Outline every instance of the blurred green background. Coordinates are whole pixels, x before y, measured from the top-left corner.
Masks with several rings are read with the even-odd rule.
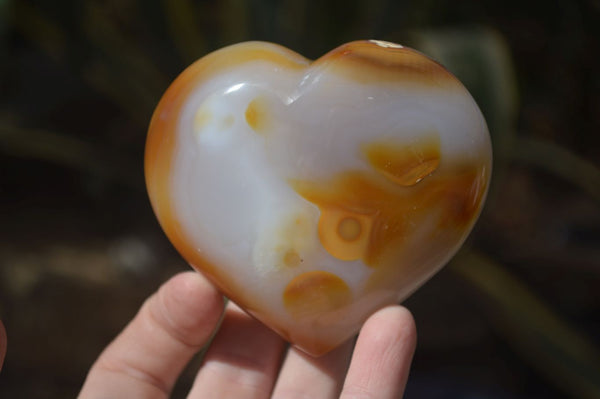
[[[74,398],[93,359],[135,313],[142,301],[168,277],[187,268],[160,230],[144,190],[142,163],[146,130],[153,108],[171,81],[192,61],[217,48],[244,40],[275,41],[313,59],[341,44],[356,39],[376,38],[407,44],[441,61],[467,85],[486,115],[495,146],[494,177],[488,203],[472,236],[451,264],[405,302],[416,318],[419,342],[405,398],[600,398],[600,45],[600,1],[357,0],[308,2],[297,0],[211,1],[189,0],[0,0],[0,318],[6,323],[9,339],[8,355],[0,379],[0,398]],[[198,363],[197,358],[182,378],[173,397],[184,397]]]

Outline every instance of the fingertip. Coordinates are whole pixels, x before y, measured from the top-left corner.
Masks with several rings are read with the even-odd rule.
[[[162,285],[157,292],[145,301],[137,315],[104,351],[92,367],[81,391],[80,397],[98,397],[99,392],[104,397],[167,397],[180,373],[193,355],[208,342],[219,321],[223,308],[223,298],[213,286],[200,274],[193,272],[184,272],[173,277]]]
[[[416,345],[417,335],[416,324],[412,313],[405,307],[398,305],[392,305],[379,310],[369,318],[361,330],[360,335],[368,336],[371,341],[401,342],[413,351]]]
[[[192,271],[177,274],[165,283],[159,290],[155,302],[150,305],[150,310],[157,319],[165,321],[164,325],[171,330],[178,339],[190,346],[198,346],[204,344],[207,338],[212,332],[207,330],[205,326],[215,326],[220,318],[224,308],[224,302],[223,297],[207,279],[199,273]]]
[[[410,370],[410,366],[416,345],[416,326],[411,313],[405,307],[394,305],[382,309],[373,314],[365,323],[359,334],[354,353],[344,386],[341,398],[349,398],[358,397],[397,398],[402,396]]]
[[[193,398],[244,398],[269,397],[281,363],[281,359],[285,346],[283,340],[277,334],[242,310],[231,301],[225,311],[222,323],[203,359],[203,363],[188,397]]]

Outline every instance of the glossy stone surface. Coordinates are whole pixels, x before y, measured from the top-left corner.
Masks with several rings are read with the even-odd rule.
[[[355,334],[368,316],[381,307],[403,300],[441,268],[460,247],[481,211],[491,172],[491,148],[486,124],[475,102],[460,82],[442,66],[413,50],[387,42],[359,41],[343,45],[313,62],[281,46],[259,42],[240,43],[207,55],[184,71],[164,94],[151,121],[146,149],[145,169],[148,190],[155,213],[170,240],[189,263],[210,278],[229,298],[301,349],[313,355],[324,354]]]

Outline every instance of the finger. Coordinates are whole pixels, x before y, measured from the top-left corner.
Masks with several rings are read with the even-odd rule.
[[[268,398],[272,390],[285,345],[282,339],[272,331],[242,311],[231,302],[227,308],[225,316],[221,326],[205,356],[204,363],[201,367],[190,393],[189,398]]]
[[[168,396],[178,376],[189,360],[207,341],[218,322],[223,309],[223,298],[209,282],[198,273],[186,272],[173,277],[145,302],[136,316],[124,330],[105,350],[92,367],[79,397],[126,397],[163,398]]]
[[[400,306],[390,306],[377,312],[369,318],[361,330],[342,392],[341,398],[354,398],[361,397],[388,399],[402,397],[408,376],[412,358],[416,344],[416,330],[413,318],[408,310]]]
[[[1,372],[4,361],[7,349],[7,337],[5,328],[1,320],[0,321],[0,370]]]
[[[314,398],[324,399],[331,398],[338,398],[342,387],[343,379],[349,364],[353,343],[351,340],[343,345],[323,356],[315,358],[293,348],[289,350],[280,372],[273,394],[273,399]]]

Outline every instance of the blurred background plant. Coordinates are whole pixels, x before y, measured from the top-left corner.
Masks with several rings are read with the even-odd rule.
[[[597,0],[557,1],[340,0],[312,2],[297,0],[210,1],[198,0],[0,0],[0,205],[0,313],[9,333],[9,350],[0,380],[0,397],[73,398],[97,354],[127,322],[147,295],[169,276],[187,268],[162,233],[152,213],[144,189],[142,165],[145,133],[153,108],[171,80],[196,58],[225,45],[247,40],[265,40],[279,43],[313,59],[342,43],[362,38],[375,38],[407,44],[441,61],[465,83],[486,115],[495,149],[494,179],[486,208],[467,244],[449,265],[405,303],[415,315],[419,332],[419,342],[406,398],[600,398],[600,135],[600,4]],[[183,396],[198,364],[197,358],[182,378],[173,397]]]

